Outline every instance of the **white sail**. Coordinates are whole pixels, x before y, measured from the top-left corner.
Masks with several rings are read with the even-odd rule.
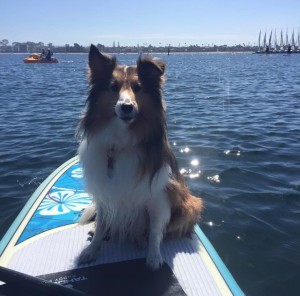
[[[274,42],[273,47],[274,45],[274,51],[277,51],[277,46],[278,48],[277,42],[277,38],[276,29],[275,29],[273,41]]]
[[[261,29],[260,31],[258,41],[258,52],[262,51],[261,50]]]
[[[272,44],[272,31],[271,29],[271,33],[270,33],[268,45],[270,50],[271,50]]]
[[[293,30],[291,40],[291,49],[294,50],[296,49],[296,46],[294,36],[294,28]]]
[[[266,49],[266,33],[265,31],[263,42],[263,48]]]
[[[287,48],[289,44],[288,35],[288,29],[286,29],[286,35],[285,42],[284,46]]]
[[[280,45],[280,51],[283,51],[284,49],[283,35],[282,28],[281,30]]]

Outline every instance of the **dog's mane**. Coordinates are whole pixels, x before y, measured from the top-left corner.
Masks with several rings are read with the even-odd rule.
[[[150,175],[149,182],[151,183],[155,175],[162,166],[166,164],[170,166],[174,178],[179,181],[183,182],[183,178],[179,172],[176,159],[169,145],[167,137],[167,130],[165,106],[163,96],[162,88],[164,80],[165,63],[150,57],[140,57],[137,62],[136,69],[139,80],[143,87],[143,92],[151,97],[151,104],[155,104],[155,111],[148,115],[146,111],[139,113],[136,119],[128,128],[137,135],[137,146],[139,147],[140,177],[146,174]],[[109,89],[112,78],[112,73],[118,65],[116,58],[101,54],[101,63],[95,64],[94,60],[99,53],[92,46],[89,57],[89,78],[90,88],[86,103],[86,109],[80,121],[77,131],[77,135],[81,134],[88,139],[91,137],[98,119],[106,114],[99,114],[94,111],[97,105],[97,100],[100,93]],[[151,124],[148,123],[150,117]]]

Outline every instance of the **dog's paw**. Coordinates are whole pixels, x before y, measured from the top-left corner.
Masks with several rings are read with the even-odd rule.
[[[155,254],[157,255],[148,255],[146,259],[146,264],[150,269],[155,270],[159,269],[159,268],[163,263],[163,262],[162,258],[160,254]]]
[[[77,259],[77,263],[78,265],[89,264],[95,261],[99,255],[101,248],[100,246],[96,246],[92,244],[91,244],[83,250]]]

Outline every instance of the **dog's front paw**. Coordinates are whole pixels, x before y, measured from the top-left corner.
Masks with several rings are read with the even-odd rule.
[[[101,248],[100,246],[96,246],[91,243],[91,244],[82,251],[77,260],[78,265],[86,264],[90,264],[92,262],[96,260],[99,255]]]
[[[146,264],[150,269],[155,270],[159,269],[159,268],[163,263],[163,262],[162,258],[160,254],[150,255],[148,254],[147,258],[146,259]]]

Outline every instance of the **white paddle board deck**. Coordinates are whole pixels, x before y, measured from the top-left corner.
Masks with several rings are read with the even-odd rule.
[[[104,241],[100,256],[97,261],[89,265],[77,266],[76,259],[84,248],[90,243],[88,233],[92,228],[91,224],[82,226],[77,223],[83,209],[92,201],[85,190],[85,186],[80,165],[76,156],[65,163],[49,176],[38,188],[27,203],[0,243],[0,266],[31,276],[87,293],[89,295],[179,295],[244,295],[232,276],[209,241],[199,227],[195,226],[195,232],[191,238],[164,241],[161,246],[161,251],[164,262],[163,266],[157,271],[152,271],[145,266],[145,251],[130,244],[118,244],[109,240]],[[1,287],[5,287],[5,280],[0,287],[1,295]]]

